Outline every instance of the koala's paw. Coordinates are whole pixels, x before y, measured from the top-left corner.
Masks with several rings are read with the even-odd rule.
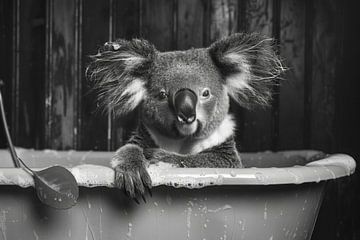
[[[150,189],[152,185],[150,177],[146,169],[145,163],[144,159],[137,156],[126,156],[127,159],[118,159],[121,158],[118,154],[112,160],[120,163],[114,166],[115,176],[115,187],[119,188],[124,190],[127,196],[131,198],[137,203],[139,203],[137,197],[139,194],[146,203],[145,194],[145,190],[149,190],[148,191],[151,197],[152,194]]]

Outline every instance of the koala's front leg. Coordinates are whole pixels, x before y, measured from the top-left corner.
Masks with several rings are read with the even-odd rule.
[[[196,154],[185,154],[185,155],[173,153],[162,149],[145,149],[145,156],[152,161],[160,161],[175,164],[180,167],[197,168],[242,168],[243,166],[239,155],[235,147],[235,143],[230,139],[222,144],[206,150]]]
[[[141,195],[144,201],[145,188],[147,188],[151,194],[150,190],[151,186],[151,179],[146,169],[147,162],[143,154],[143,149],[135,144],[126,144],[117,150],[114,157],[112,159],[111,164],[115,171],[115,186],[126,191],[127,195],[132,198],[138,203],[136,196],[137,194]]]
[[[213,152],[203,152],[196,154],[190,155],[182,155],[176,154],[159,149],[154,156],[153,160],[175,164],[181,167],[192,168],[243,168],[242,164],[238,155],[234,154],[228,155],[224,155],[219,153]]]

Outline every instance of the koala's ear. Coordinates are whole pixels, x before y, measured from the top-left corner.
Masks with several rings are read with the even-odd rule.
[[[109,109],[109,106],[117,115],[124,115],[134,110],[146,96],[147,92],[145,86],[148,73],[156,53],[154,46],[145,40],[134,39],[130,41],[120,39],[113,42],[108,42],[100,49],[96,55],[91,56],[92,61],[86,71],[87,77],[94,82],[95,88],[99,90],[99,99],[103,109]]]
[[[284,70],[280,60],[273,47],[274,43],[273,39],[265,37],[259,34],[249,34],[239,33],[220,40],[212,44],[209,48],[210,56],[224,78],[226,87],[230,96],[241,105],[245,107],[249,107],[254,104],[267,105],[271,98],[271,86],[274,85],[275,81]]]

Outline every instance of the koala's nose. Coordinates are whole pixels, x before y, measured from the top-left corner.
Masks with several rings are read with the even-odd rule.
[[[189,124],[195,121],[196,117],[196,112],[197,96],[192,90],[185,88],[186,89],[181,89],[174,94],[173,102],[175,111],[175,113],[177,116],[178,121],[184,123]]]

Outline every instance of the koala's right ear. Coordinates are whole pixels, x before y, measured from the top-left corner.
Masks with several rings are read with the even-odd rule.
[[[222,39],[212,44],[209,48],[209,53],[213,61],[219,70],[225,81],[224,84],[227,89],[229,95],[237,102],[244,107],[248,107],[254,104],[267,105],[271,97],[271,86],[277,82],[275,81],[284,70],[279,57],[274,50],[274,40],[256,33],[251,34],[239,33]]]
[[[113,42],[108,42],[100,49],[96,55],[91,56],[92,61],[86,70],[86,74],[88,78],[94,81],[96,90],[99,90],[99,99],[103,109],[112,109],[116,115],[124,115],[134,110],[147,95],[145,86],[148,73],[153,61],[156,51],[155,47],[146,40],[134,39],[130,41],[120,39]]]

